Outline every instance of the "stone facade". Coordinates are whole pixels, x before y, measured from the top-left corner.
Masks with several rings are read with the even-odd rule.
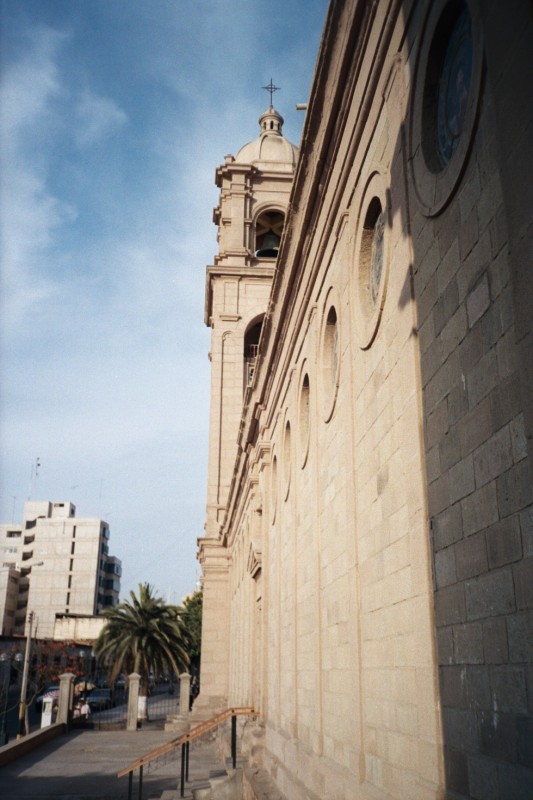
[[[484,800],[530,797],[532,783],[532,480],[532,190],[523,166],[533,162],[533,104],[531,97],[533,22],[527,0],[506,7],[496,2],[334,2],[328,12],[290,197],[281,181],[267,200],[286,210],[281,248],[270,280],[255,289],[265,267],[252,256],[253,215],[236,209],[229,225],[245,252],[226,253],[238,291],[209,267],[206,320],[213,326],[213,374],[207,526],[200,548],[205,590],[200,704],[256,705],[262,722],[249,758],[285,798],[478,798]],[[252,379],[243,379],[243,333],[261,317],[262,324]],[[224,316],[222,297],[231,298],[235,327]],[[229,194],[222,188],[219,227]],[[227,368],[233,376],[226,389],[221,376]],[[251,174],[259,176],[263,165],[250,163]],[[255,184],[247,185],[252,208]],[[253,156],[258,145],[240,151]]]

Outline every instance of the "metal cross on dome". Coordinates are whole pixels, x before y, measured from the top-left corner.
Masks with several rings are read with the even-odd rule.
[[[261,87],[264,89],[270,92],[270,106],[272,106],[272,97],[274,92],[280,89],[280,87],[275,86],[272,81],[272,77],[269,85]]]

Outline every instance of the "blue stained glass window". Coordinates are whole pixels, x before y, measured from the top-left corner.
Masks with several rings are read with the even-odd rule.
[[[443,166],[447,165],[456,149],[462,132],[465,126],[467,106],[472,74],[472,35],[470,15],[465,5],[452,28],[442,63],[437,90],[437,150]]]

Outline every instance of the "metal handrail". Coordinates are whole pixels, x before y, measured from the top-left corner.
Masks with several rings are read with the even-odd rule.
[[[231,718],[232,722],[232,729],[231,744],[233,768],[236,768],[236,716],[255,716],[259,712],[253,707],[230,707],[207,720],[198,724],[188,732],[145,754],[127,767],[117,773],[117,779],[129,775],[128,800],[132,798],[133,776],[134,770],[139,769],[139,800],[142,800],[142,784],[144,767],[156,760],[176,750],[181,747],[181,797],[184,797],[184,782],[188,780],[189,748],[191,742],[218,726],[227,720]]]

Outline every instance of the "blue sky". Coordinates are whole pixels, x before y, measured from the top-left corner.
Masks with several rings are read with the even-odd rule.
[[[2,71],[0,122],[2,160],[0,345],[1,391],[0,522],[20,521],[25,499],[73,500],[79,517],[104,517],[111,528],[111,552],[123,561],[123,596],[146,580],[173,603],[192,590],[200,571],[194,555],[205,517],[209,399],[209,331],[203,324],[205,269],[216,253],[216,232],[211,213],[218,201],[214,169],[259,132],[257,119],[268,105],[268,94],[260,88],[272,80],[281,88],[273,102],[285,118],[284,135],[298,144],[304,117],[294,106],[308,99],[327,0],[0,0]],[[38,456],[41,465],[31,485],[32,466]]]

